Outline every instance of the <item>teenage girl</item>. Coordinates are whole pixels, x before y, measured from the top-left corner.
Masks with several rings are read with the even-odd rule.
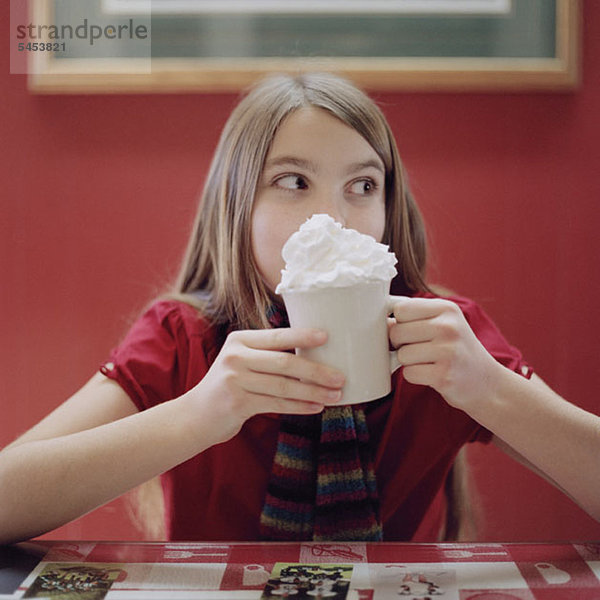
[[[477,305],[465,298],[438,298],[425,283],[425,234],[419,211],[410,195],[391,131],[378,107],[353,85],[329,74],[269,77],[242,100],[226,123],[207,179],[189,247],[172,297],[154,302],[89,382],[57,409],[0,453],[0,542],[7,543],[36,536],[64,524],[160,474],[164,499],[166,535],[171,539],[237,540],[288,539],[413,540],[436,497],[460,448],[469,441],[491,441],[554,482],[594,517],[600,518],[600,426],[597,418],[560,398],[544,384]],[[280,251],[287,238],[314,213],[327,213],[339,222],[389,245],[398,258],[398,273],[390,291],[406,296],[396,304],[388,335],[403,367],[393,375],[393,392],[385,398],[351,407],[338,407],[344,383],[341,373],[297,356],[290,350],[324,344],[326,331],[288,328],[282,303],[274,293],[283,265]],[[443,515],[440,509],[433,520],[432,539]]]

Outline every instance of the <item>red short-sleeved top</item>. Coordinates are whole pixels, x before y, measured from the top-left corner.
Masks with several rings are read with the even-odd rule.
[[[376,478],[381,505],[381,516],[385,540],[433,541],[439,529],[443,513],[438,494],[458,450],[467,442],[489,440],[492,435],[464,413],[450,406],[430,387],[410,384],[404,380],[400,369],[393,375],[393,392],[390,398],[364,404],[374,454]],[[162,482],[165,499],[167,534],[170,540],[259,540],[259,520],[278,437],[279,417],[273,414],[256,415],[245,423],[239,434],[227,442],[216,445],[164,474]],[[101,372],[121,385],[140,411],[180,396],[203,378],[224,342],[224,331],[210,326],[192,306],[176,301],[158,301],[143,314],[101,368]],[[485,347],[503,365],[527,377],[532,372],[517,349],[510,345],[480,307],[468,299],[452,297],[461,309],[474,332]]]

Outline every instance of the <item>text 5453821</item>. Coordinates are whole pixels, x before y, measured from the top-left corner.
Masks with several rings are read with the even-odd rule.
[[[66,42],[46,42],[48,43],[40,42],[31,42],[27,43],[21,42],[18,45],[18,51],[40,51],[51,52],[66,51]]]

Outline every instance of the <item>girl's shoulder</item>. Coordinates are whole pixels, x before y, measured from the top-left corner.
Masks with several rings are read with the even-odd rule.
[[[103,374],[119,383],[140,411],[182,394],[196,384],[206,372],[219,350],[217,331],[196,307],[184,301],[169,298],[156,300],[146,307],[133,323],[123,339],[110,353],[108,359],[99,368]]]
[[[154,301],[148,305],[139,318],[149,323],[154,323],[159,326],[172,326],[183,327],[188,330],[199,332],[208,332],[214,328],[198,306],[192,300],[188,301],[178,298],[161,298]]]
[[[178,298],[159,298],[150,303],[138,316],[132,324],[125,338],[124,342],[134,343],[139,340],[147,341],[151,339],[160,340],[171,340],[178,345],[201,342],[203,346],[212,346],[220,336],[220,329],[212,324],[193,301],[188,302]]]

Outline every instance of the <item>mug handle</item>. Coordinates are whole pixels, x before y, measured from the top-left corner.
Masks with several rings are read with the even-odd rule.
[[[390,356],[390,373],[392,373],[403,365],[398,361],[396,349],[389,352]],[[406,298],[401,296],[388,295],[387,312],[388,315],[393,314],[394,303],[398,300]]]

